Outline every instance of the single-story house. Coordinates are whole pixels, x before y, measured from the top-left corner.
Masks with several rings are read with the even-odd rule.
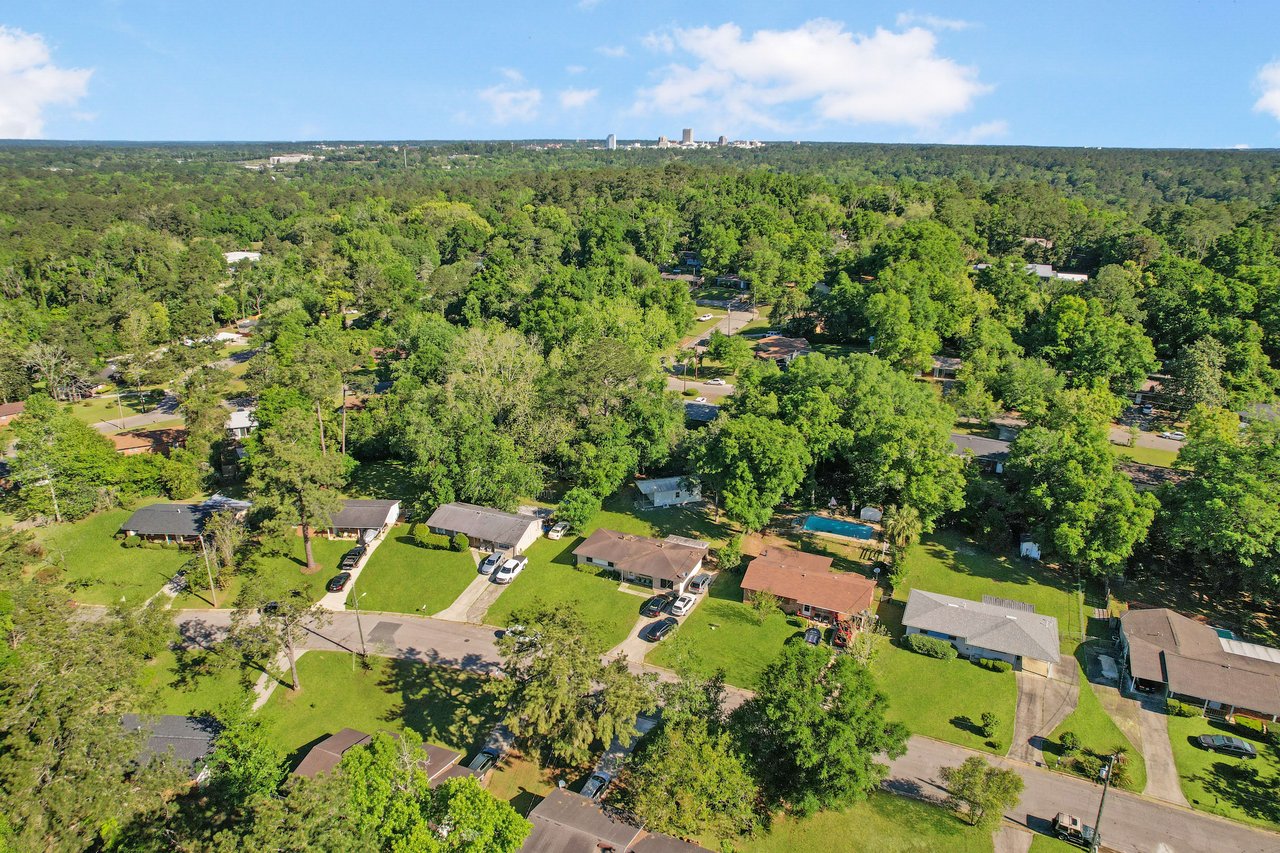
[[[125,536],[136,536],[144,540],[167,543],[194,544],[199,542],[205,522],[215,511],[231,511],[242,517],[251,506],[248,502],[234,500],[215,494],[201,504],[154,504],[139,508],[119,527],[119,532]]]
[[[932,356],[932,376],[937,379],[950,380],[955,380],[958,370],[962,367],[963,362],[960,358],[938,355]]]
[[[1021,431],[1028,426],[1027,421],[1015,413],[1008,413],[990,419],[989,424],[997,429],[997,438],[1002,441],[1013,441]]]
[[[720,275],[715,278],[714,283],[717,286],[734,288],[740,290],[746,290],[749,286],[748,282],[738,275]]]
[[[231,412],[226,423],[227,433],[233,438],[245,438],[257,425],[256,414],[254,408],[235,409]]]
[[[229,252],[224,252],[223,255],[226,264],[230,266],[242,261],[256,262],[260,260],[261,256],[261,252],[255,251],[231,251]]]
[[[220,729],[216,720],[208,717],[173,715],[142,716],[135,714],[124,714],[121,721],[124,731],[130,733],[142,730],[145,736],[145,741],[138,759],[139,763],[144,765],[157,756],[171,755],[176,762],[191,769],[191,778],[199,780],[204,774],[204,759],[213,751],[214,741]]]
[[[778,597],[781,608],[786,612],[825,622],[842,621],[873,610],[876,581],[862,576],[832,569],[832,558],[771,545],[751,561],[740,585],[745,595],[767,592]]]
[[[366,543],[375,538],[397,521],[400,513],[400,502],[393,500],[359,500],[349,499],[344,502],[342,509],[332,515],[331,522],[326,531],[329,536],[335,538],[354,538]]]
[[[1166,407],[1170,402],[1170,394],[1164,387],[1165,383],[1170,381],[1170,377],[1166,375],[1154,374],[1149,374],[1136,391],[1131,392],[1130,396],[1134,404],[1139,405],[1148,404],[1154,406]]]
[[[774,361],[781,366],[789,365],[796,358],[813,352],[809,343],[806,338],[795,338],[778,335],[767,335],[758,340],[755,352],[757,358]]]
[[[1059,638],[1056,618],[1036,613],[1032,605],[987,596],[980,602],[914,589],[910,592],[903,617],[903,625],[907,634],[923,634],[950,642],[967,658],[1003,660],[1024,671],[1048,676],[1059,659]]]
[[[118,454],[126,456],[148,453],[159,453],[167,456],[173,448],[183,446],[187,433],[186,429],[176,428],[141,430],[109,436]]]
[[[1009,457],[1010,441],[959,433],[951,433],[950,438],[953,448],[953,454],[975,460],[983,470],[988,470],[998,474],[1003,473],[1003,468]]]
[[[673,590],[681,594],[690,580],[701,569],[708,547],[706,543],[681,537],[671,537],[661,540],[599,528],[572,551],[578,563],[604,567],[617,572],[623,581],[648,586],[656,590]]]
[[[373,736],[351,728],[344,728],[313,745],[293,772],[294,775],[310,778],[332,771],[350,749],[368,744]],[[421,747],[424,756],[421,763],[431,785],[435,786],[444,780],[448,771],[455,767],[462,758],[461,753],[431,744],[423,743]]]
[[[515,514],[477,505],[457,502],[439,506],[428,519],[427,524],[431,532],[452,537],[458,533],[464,534],[473,548],[521,553],[537,540],[542,531],[542,520],[534,516]]]
[[[639,480],[635,483],[644,498],[643,504],[644,508],[658,508],[676,506],[702,501],[700,482],[684,475],[671,477]]]
[[[0,428],[8,424],[25,410],[25,401],[18,401],[0,404]]]
[[[641,821],[629,814],[562,788],[551,791],[527,816],[533,827],[521,848],[522,853],[662,853],[694,853],[707,849],[663,834],[645,831]]]
[[[1052,280],[1068,281],[1079,283],[1088,282],[1088,274],[1063,272],[1055,269],[1050,264],[1036,263],[1026,263],[1024,267],[1024,271],[1035,276],[1045,282]],[[989,268],[991,264],[983,263],[972,265],[975,271]]]
[[[1280,420],[1280,405],[1273,403],[1253,403],[1246,407],[1239,413],[1242,420],[1246,423],[1251,423],[1255,421],[1270,422]]]
[[[1240,641],[1231,634],[1168,609],[1131,609],[1121,617],[1121,636],[1129,688],[1151,691],[1211,710],[1227,714],[1242,714],[1276,721],[1280,711],[1280,649]]]

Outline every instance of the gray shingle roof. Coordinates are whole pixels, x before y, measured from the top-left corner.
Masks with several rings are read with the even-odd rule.
[[[963,455],[967,452],[971,452],[975,458],[1002,462],[1008,460],[1010,442],[981,436],[977,436],[958,433],[951,433],[950,438],[956,455]]]
[[[187,504],[154,504],[136,510],[125,523],[121,525],[120,530],[142,535],[194,536],[199,534],[209,511],[197,505]]]
[[[958,637],[969,645],[993,651],[1055,663],[1059,660],[1059,644],[1057,620],[1053,617],[916,589],[911,591],[903,618],[904,626]]]
[[[705,557],[705,549],[669,539],[661,540],[599,528],[573,550],[573,555],[584,558],[607,561],[615,568],[654,578],[662,578],[678,581],[688,577]]]
[[[331,527],[335,529],[345,529],[374,530],[381,529],[386,523],[390,509],[400,502],[392,500],[346,500],[342,509],[332,515]]]
[[[122,727],[127,732],[142,730],[146,733],[146,741],[139,759],[143,764],[155,756],[172,752],[174,758],[183,763],[194,764],[204,758],[213,749],[213,741],[219,730],[217,722],[210,718],[176,715],[164,715],[143,717],[136,714],[125,714],[122,718]]]
[[[456,502],[439,506],[427,521],[428,527],[463,533],[470,539],[511,544],[518,543],[531,526],[541,526],[541,520],[535,517],[512,514],[495,509],[464,503]]]

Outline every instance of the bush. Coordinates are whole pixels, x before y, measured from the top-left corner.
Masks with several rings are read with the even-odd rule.
[[[576,487],[567,491],[562,498],[556,509],[555,517],[557,521],[567,523],[571,531],[577,533],[583,531],[592,518],[600,511],[602,506],[601,499],[595,494],[587,489],[580,487]]]
[[[1179,701],[1174,699],[1167,699],[1166,704],[1166,711],[1170,716],[1189,718],[1202,715],[1200,709],[1194,706]]]
[[[418,544],[422,547],[432,549],[442,550],[450,548],[451,544],[449,537],[443,534],[437,534],[430,532],[429,528],[422,527],[415,532],[414,536]]]
[[[1012,664],[1006,661],[997,659],[976,658],[972,661],[979,666],[994,672],[1001,673],[1011,672],[1012,668]]]
[[[140,546],[141,542],[140,538],[136,535],[129,535],[122,540],[122,547],[129,548],[136,548]]]
[[[984,738],[993,738],[998,725],[998,717],[993,713],[988,711],[981,714],[980,729]]]
[[[1256,739],[1262,739],[1267,727],[1262,721],[1251,717],[1236,715],[1234,718],[1234,724],[1241,732],[1244,736]]]
[[[683,396],[688,397],[693,397],[697,396],[697,391],[693,389],[685,389],[682,393]]]
[[[724,571],[735,572],[741,568],[742,560],[741,543],[741,536],[735,536],[729,540],[725,546],[716,551],[716,561],[719,568]]]
[[[957,658],[958,652],[952,644],[946,641],[921,634],[911,634],[906,636],[905,643],[909,649],[919,654],[943,660],[953,660]]]
[[[465,534],[457,533],[452,538],[450,544],[453,551],[462,552],[469,550],[469,539]]]
[[[1070,755],[1078,752],[1081,747],[1081,741],[1078,735],[1070,731],[1064,731],[1059,738],[1059,744],[1064,755]]]

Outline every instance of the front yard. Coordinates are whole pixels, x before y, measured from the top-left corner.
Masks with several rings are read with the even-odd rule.
[[[423,548],[410,537],[407,525],[396,525],[370,557],[348,599],[348,606],[353,606],[354,595],[362,594],[361,609],[419,614],[433,614],[448,607],[477,575],[477,568],[470,551],[460,552]]]
[[[1048,737],[1052,743],[1045,746],[1045,754],[1061,758],[1060,739],[1063,732],[1071,732],[1079,737],[1082,749],[1098,756],[1107,756],[1118,746],[1126,747],[1129,783],[1123,787],[1140,792],[1145,788],[1147,776],[1145,762],[1141,753],[1115,723],[1103,707],[1095,690],[1081,670],[1079,674],[1080,691],[1076,709]]]
[[[1275,795],[1280,786],[1280,749],[1262,740],[1257,732],[1216,720],[1198,717],[1189,718],[1168,716],[1169,735],[1183,793],[1194,808],[1275,830],[1280,827],[1280,802]],[[1253,744],[1259,755],[1255,760],[1248,760],[1208,751],[1200,747],[1194,740],[1201,734],[1218,734],[1240,737]]]

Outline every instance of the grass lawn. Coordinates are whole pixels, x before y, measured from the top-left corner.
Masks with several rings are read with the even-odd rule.
[[[68,404],[71,414],[77,419],[85,423],[91,424],[103,421],[113,421],[119,419],[121,407],[125,417],[146,413],[154,409],[165,393],[161,390],[144,390],[141,395],[130,390],[125,391],[118,408],[115,395],[94,397],[73,403]]]
[[[423,548],[409,537],[407,525],[397,525],[377,548],[362,571],[350,595],[363,594],[361,609],[408,613],[431,614],[447,608],[477,575],[477,568],[470,551],[460,552]]]
[[[1029,853],[1079,853],[1081,848],[1077,847],[1052,836],[1039,834],[1033,835]]]
[[[338,572],[337,567],[342,555],[353,547],[353,541],[312,537],[313,556],[321,568],[313,574],[302,573],[305,562],[303,542],[299,535],[291,539],[288,555],[263,556],[258,559],[256,573],[262,587],[274,596],[295,587],[304,589],[312,601],[318,601],[325,593],[324,584]],[[227,589],[218,591],[218,604],[223,607],[232,606],[249,580],[245,575],[235,575]],[[212,606],[207,593],[188,592],[179,596],[174,606],[182,608],[200,608]]]
[[[1050,736],[1051,744],[1046,744],[1045,752],[1055,755],[1059,752],[1057,744],[1063,732],[1074,732],[1081,740],[1082,748],[1098,755],[1108,755],[1118,745],[1128,747],[1128,762],[1129,784],[1124,787],[1141,793],[1146,783],[1146,773],[1145,762],[1141,753],[1117,726],[1103,707],[1096,693],[1082,671],[1079,675],[1080,691],[1077,707]]]
[[[1220,721],[1197,717],[1185,718],[1170,716],[1168,720],[1170,739],[1183,793],[1194,808],[1237,820],[1274,829],[1280,828],[1280,801],[1275,796],[1280,788],[1280,750],[1258,739],[1258,733]],[[1200,734],[1220,734],[1240,737],[1253,744],[1258,753],[1258,759],[1246,760],[1207,751],[1192,743]]]
[[[246,670],[242,668],[231,668],[217,673],[201,674],[188,667],[181,666],[179,654],[167,649],[145,665],[140,681],[141,692],[147,705],[143,710],[161,714],[197,714],[216,710],[225,703],[248,696],[252,684],[260,674],[257,670]]]
[[[1038,563],[1020,559],[994,555],[962,536],[951,532],[940,532],[929,536],[907,553],[905,578],[894,588],[894,597],[904,603],[913,588],[980,601],[985,594],[1033,604],[1037,613],[1057,617],[1063,647],[1070,652],[1086,632],[1082,620],[1080,596],[1075,592],[1075,578]]]
[[[936,805],[877,791],[865,802],[841,811],[825,811],[803,818],[783,816],[777,818],[768,833],[754,839],[734,841],[734,848],[742,853],[791,853],[795,851],[838,851],[850,853],[986,853],[993,850],[992,833],[966,825],[948,810]]]
[[[1120,457],[1141,464],[1163,467],[1173,467],[1178,455],[1177,451],[1139,446],[1129,447],[1113,445],[1115,453]]]
[[[36,533],[46,550],[46,561],[63,569],[74,599],[80,603],[108,605],[118,603],[123,597],[128,604],[139,604],[157,592],[193,556],[191,551],[136,548],[124,548],[113,536],[137,507],[105,511],[76,522],[42,528]],[[142,501],[138,506],[145,506],[158,501]]]
[[[367,671],[357,663],[353,672],[351,654],[311,651],[297,661],[302,689],[296,693],[283,686],[277,688],[261,713],[273,740],[297,762],[303,749],[346,726],[367,732],[413,729],[427,741],[468,754],[479,746],[499,719],[492,700],[482,692],[484,678],[461,671],[409,661],[370,657]]]
[[[507,801],[522,815],[527,816],[530,810],[557,785],[555,779],[535,762],[517,753],[508,753],[495,769],[488,782],[487,789],[498,799]]]
[[[710,313],[713,315],[712,319],[704,321],[696,321],[689,332],[684,339],[687,340],[692,339],[696,341],[709,334],[710,330],[714,328],[717,324],[728,315],[724,310],[706,309],[696,316],[701,316],[706,313]]]
[[[350,475],[347,487],[348,496],[361,499],[381,499],[402,500],[415,493],[410,484],[412,476],[406,463],[396,460],[388,460],[362,463]]]
[[[760,625],[751,607],[743,603],[739,575],[721,572],[717,577],[708,594],[672,637],[656,646],[646,657],[647,662],[672,669],[686,655],[692,669],[708,676],[717,669],[724,668],[727,682],[736,686],[752,689],[758,686],[758,679],[764,668],[776,658],[786,640],[802,631],[800,619],[775,611]]]

